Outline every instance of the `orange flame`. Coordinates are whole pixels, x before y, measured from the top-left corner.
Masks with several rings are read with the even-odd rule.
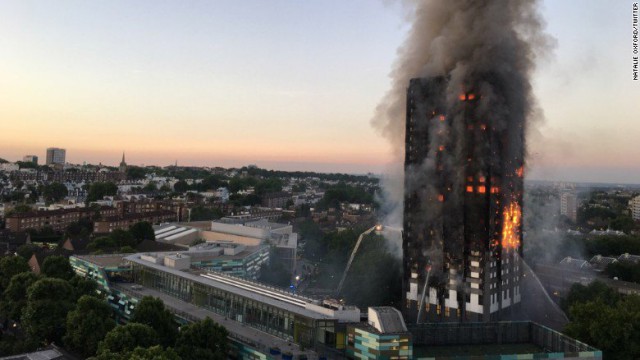
[[[461,101],[465,101],[466,99],[466,95],[464,94],[460,94],[459,96],[459,100]]]
[[[513,202],[508,207],[504,209],[503,216],[502,245],[504,249],[516,249],[520,246],[520,241],[518,231],[520,227],[521,221],[521,216],[522,216],[520,207],[517,203]]]
[[[468,94],[467,98],[469,99],[467,100],[474,100],[475,98],[475,94]]]
[[[523,171],[524,171],[522,166],[517,169],[516,170],[516,175],[519,177],[523,177]]]

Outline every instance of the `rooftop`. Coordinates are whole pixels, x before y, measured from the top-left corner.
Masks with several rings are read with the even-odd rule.
[[[401,313],[397,309],[387,306],[382,307],[370,307],[368,311],[369,313],[369,324],[375,328],[378,332],[383,334],[402,333],[408,332],[407,328],[404,321]]]
[[[181,271],[168,267],[140,259],[141,254],[134,254],[125,257],[125,260],[147,267],[172,274],[204,285],[212,287],[250,299],[252,299],[285,310],[295,314],[309,318],[323,320],[334,319],[329,310],[325,311],[317,300],[289,293],[281,289],[250,281],[218,273],[210,272],[189,272]],[[349,310],[357,310],[357,307]]]
[[[310,359],[314,358],[314,352],[301,350],[298,345],[286,340],[277,337],[218,314],[214,312],[180,300],[176,298],[158,291],[149,288],[134,284],[119,283],[114,285],[114,288],[129,294],[137,298],[142,298],[145,296],[150,296],[161,299],[166,307],[178,316],[191,321],[204,319],[208,317],[212,319],[217,323],[223,325],[229,332],[231,337],[262,351],[268,351],[269,347],[276,346],[283,351],[288,351],[297,356],[302,354],[306,355]]]
[[[107,255],[87,255],[73,256],[75,257],[104,268],[109,268],[120,267],[126,264],[124,257],[128,254],[111,254]]]

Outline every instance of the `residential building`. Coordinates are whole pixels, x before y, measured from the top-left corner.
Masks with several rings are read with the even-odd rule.
[[[30,162],[37,165],[38,163],[38,156],[34,155],[25,155],[23,158],[23,162]]]
[[[153,225],[165,222],[176,221],[176,215],[174,212],[165,210],[154,211],[141,213],[133,213],[125,215],[117,215],[101,217],[94,222],[94,233],[110,233],[118,229],[123,230],[127,230],[136,223],[146,221]]]
[[[10,163],[3,163],[1,164],[0,165],[0,171],[7,172],[14,172],[19,170],[19,166],[18,164]]]
[[[292,198],[291,194],[284,192],[277,192],[273,193],[267,193],[262,196],[262,206],[268,208],[285,208],[287,204]]]
[[[103,218],[117,215],[117,209],[103,206],[95,209],[87,208],[60,209],[56,210],[41,210],[25,213],[20,213],[14,214],[6,218],[6,228],[14,232],[19,232],[31,229],[40,229],[48,226],[52,228],[56,231],[64,231],[68,225],[83,218],[95,219],[97,215]]]
[[[447,97],[448,79],[443,77],[411,79],[407,92],[405,155],[405,190],[403,236],[403,312],[407,323],[450,321],[490,321],[505,320],[517,309],[521,299],[520,291],[522,239],[523,142],[524,128],[520,122],[525,114],[511,113],[508,126],[497,124],[483,112],[480,102],[482,94],[476,92],[472,83],[452,102]],[[507,91],[497,84],[493,91]]]
[[[61,148],[50,147],[52,148],[47,148],[46,153],[46,165],[64,165],[66,161],[66,150]]]
[[[8,229],[0,229],[0,254],[11,254],[15,253],[17,249],[21,246],[26,244],[31,243],[30,235],[26,232],[13,232]]]
[[[565,191],[560,194],[560,214],[565,216],[572,221],[575,222],[577,221],[577,197],[575,192]]]
[[[632,217],[634,221],[640,221],[640,196],[635,197],[629,201],[629,206]]]

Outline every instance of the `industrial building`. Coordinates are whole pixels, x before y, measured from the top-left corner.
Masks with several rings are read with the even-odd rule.
[[[522,240],[521,208],[523,183],[524,129],[519,114],[510,114],[510,124],[494,123],[481,105],[482,94],[472,86],[463,89],[452,99],[446,77],[411,79],[407,93],[405,156],[405,186],[403,252],[403,312],[408,323],[451,321],[494,321],[506,319],[521,301],[520,289]],[[492,81],[490,73],[485,80]]]

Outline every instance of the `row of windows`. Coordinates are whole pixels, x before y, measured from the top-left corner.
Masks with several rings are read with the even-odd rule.
[[[312,319],[304,318],[282,309],[246,298],[169,273],[156,270],[133,264],[134,281],[143,285],[163,292],[180,299],[208,309],[218,314],[271,334],[286,340],[291,341],[308,346],[312,346],[316,338],[317,326]],[[317,333],[324,335],[325,330]]]

